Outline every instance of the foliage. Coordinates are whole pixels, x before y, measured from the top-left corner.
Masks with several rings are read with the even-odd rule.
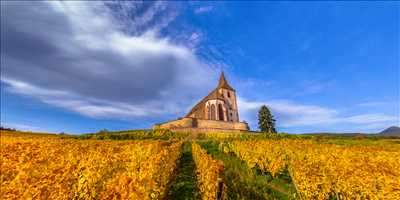
[[[283,134],[273,135],[260,134],[253,132],[230,132],[193,134],[187,133],[175,133],[168,130],[138,130],[92,134],[77,137],[69,135],[7,131],[1,130],[1,140],[0,199],[176,199],[181,197],[188,199],[200,196],[204,199],[214,199],[218,197],[232,199],[289,199],[299,197],[303,199],[396,199],[400,194],[400,160],[400,140],[372,136],[352,137],[345,135],[320,134],[298,135]],[[199,144],[186,142],[182,156],[182,141],[187,141],[191,138],[196,139]],[[117,141],[126,139],[138,139],[131,141]],[[292,195],[296,189],[298,194]]]
[[[208,155],[206,151],[200,147],[197,143],[193,142],[192,145],[193,158],[196,165],[196,172],[198,185],[201,195],[201,199],[207,200],[224,199],[226,198],[226,190],[225,181],[223,176],[224,166],[223,162],[214,159],[209,155]]]
[[[261,132],[205,132],[199,134],[198,139],[203,139],[224,140],[254,140],[271,139],[292,138],[298,138],[303,136],[284,134],[286,133],[272,134],[261,134]],[[308,136],[306,137],[310,138],[312,137]]]
[[[270,133],[277,133],[276,129],[275,128],[275,119],[274,119],[272,114],[268,108],[267,106],[263,105],[260,109],[258,115],[258,120],[259,130],[260,128],[261,132]]]
[[[87,139],[108,140],[126,140],[147,139],[157,139],[168,140],[172,138],[182,139],[188,136],[188,133],[173,132],[167,129],[159,129],[155,130],[138,130],[122,131],[108,132],[110,131],[95,133],[97,134],[85,134],[77,137],[80,139]]]
[[[98,132],[100,134],[107,134],[110,132],[106,129],[103,129]]]
[[[141,141],[132,141],[126,142],[65,139],[55,136],[1,133],[1,139],[1,186],[0,199],[106,199],[114,197],[144,199],[159,199],[165,195],[168,183],[173,176],[176,168],[176,162],[179,158],[181,153],[181,142]]]
[[[394,199],[400,195],[400,182],[398,178],[400,175],[400,162],[398,158],[400,155],[400,150],[391,148],[362,146],[342,146],[327,144],[317,144],[312,141],[283,139],[283,140],[243,141],[235,141],[224,147],[224,151],[232,152],[245,161],[251,167],[256,167],[275,176],[283,171],[288,170],[300,195],[305,199],[326,199],[332,197],[343,199]]]
[[[167,188],[177,168],[177,162],[181,155],[181,151],[182,141],[177,143],[174,143],[169,146],[162,148],[160,152],[156,154],[152,154],[149,158],[140,163],[132,162],[128,169],[116,175],[106,185],[106,189],[102,191],[100,195],[101,199],[113,199],[117,198],[124,199],[163,199],[167,194]]]
[[[228,200],[229,199],[293,199],[296,192],[289,176],[284,175],[273,178],[259,173],[258,170],[249,168],[247,164],[234,155],[229,153],[225,153],[218,147],[224,144],[216,141],[208,141],[199,143],[206,150],[215,158],[224,162],[224,174],[226,178]]]

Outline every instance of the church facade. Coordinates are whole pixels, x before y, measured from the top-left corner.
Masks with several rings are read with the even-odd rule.
[[[185,117],[176,120],[154,125],[153,129],[159,129],[161,128],[177,130],[191,130],[195,129],[201,131],[220,131],[225,130],[230,131],[234,130],[239,131],[245,131],[249,130],[247,123],[239,121],[239,115],[236,96],[236,92],[228,83],[222,71],[219,81],[218,86],[192,108]]]

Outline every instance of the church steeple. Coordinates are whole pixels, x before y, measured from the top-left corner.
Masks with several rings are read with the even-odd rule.
[[[234,91],[234,90],[228,83],[224,75],[224,73],[222,70],[220,77],[218,85],[218,88],[222,88],[227,89]]]

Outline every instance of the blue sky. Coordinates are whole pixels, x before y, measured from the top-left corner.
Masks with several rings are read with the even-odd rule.
[[[376,132],[393,125],[400,125],[400,69],[399,56],[400,4],[396,2],[252,2],[106,2],[1,2],[1,125],[24,130],[77,133],[93,132],[104,128],[114,130],[149,128],[153,124],[182,116],[199,100],[215,87],[220,71],[224,71],[230,84],[236,89],[239,101],[240,118],[250,123],[253,130],[257,128],[257,110],[263,104],[269,106],[277,120],[278,131],[296,133],[328,131],[333,132]]]

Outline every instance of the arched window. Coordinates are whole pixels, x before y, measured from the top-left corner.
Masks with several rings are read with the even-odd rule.
[[[211,109],[210,113],[211,117],[210,118],[211,120],[215,120],[216,115],[216,111],[214,103],[213,105],[212,103],[211,107],[210,111]]]
[[[224,121],[224,114],[222,106],[222,104],[218,104],[218,114],[219,118],[218,116],[219,120]]]
[[[205,111],[205,119],[210,119],[210,112],[209,105],[207,105]]]
[[[230,92],[228,90],[227,95],[229,99],[230,97]]]

